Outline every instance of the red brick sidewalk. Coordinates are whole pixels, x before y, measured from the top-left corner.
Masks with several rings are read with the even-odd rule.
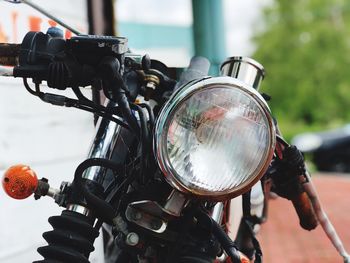
[[[324,233],[321,226],[310,232],[301,228],[292,203],[281,198],[275,200],[271,200],[269,207],[269,217],[267,223],[263,225],[260,233],[258,236],[264,255],[264,262],[269,263],[332,263],[343,262],[341,258]],[[330,218],[345,246],[348,251],[350,250],[350,174],[348,177],[327,175],[328,176],[314,176],[313,179],[319,194],[324,209]]]

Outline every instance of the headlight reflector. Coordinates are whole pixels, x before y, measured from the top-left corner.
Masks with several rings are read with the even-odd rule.
[[[267,106],[259,94],[253,89],[238,80],[228,77],[221,77],[202,80],[188,85],[176,92],[163,108],[157,120],[155,134],[155,150],[159,164],[168,181],[180,191],[202,197],[206,197],[214,199],[223,199],[239,195],[258,180],[266,169],[272,157],[275,141],[275,132],[271,117]]]

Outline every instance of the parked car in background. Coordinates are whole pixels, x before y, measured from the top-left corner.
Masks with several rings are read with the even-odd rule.
[[[304,154],[310,155],[312,160],[316,167],[319,171],[336,172],[350,172],[350,123],[344,126],[339,128],[326,131],[311,133],[306,133],[300,134],[296,136],[292,139],[292,144],[296,145]]]

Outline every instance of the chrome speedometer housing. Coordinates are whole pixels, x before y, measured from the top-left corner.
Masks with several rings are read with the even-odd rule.
[[[246,191],[262,177],[271,162],[275,145],[275,129],[268,105],[259,93],[253,88],[237,79],[229,77],[217,77],[211,78],[207,77],[187,84],[174,93],[161,110],[156,122],[154,140],[154,150],[158,164],[166,179],[171,185],[183,193],[206,199],[217,200],[225,200],[239,195]]]

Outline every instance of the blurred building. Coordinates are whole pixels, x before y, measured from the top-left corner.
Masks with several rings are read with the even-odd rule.
[[[0,87],[1,91],[0,106],[0,175],[10,164],[27,163],[36,171],[39,177],[47,177],[54,187],[58,187],[62,180],[71,181],[75,168],[84,158],[87,152],[93,132],[92,115],[72,109],[61,108],[43,103],[26,92],[20,79],[8,79],[0,78]],[[187,66],[190,57],[194,54],[192,4],[192,0],[116,0],[115,15],[118,22],[117,28],[118,34],[129,38],[129,47],[135,52],[147,53],[171,66]],[[35,249],[45,243],[41,236],[42,232],[50,230],[51,226],[47,222],[47,217],[59,214],[61,210],[50,200],[44,198],[38,202],[30,199],[19,202],[11,200],[0,190],[0,237],[0,263],[16,263],[29,262],[40,259]],[[262,4],[257,0],[224,0],[223,5],[223,17],[226,24],[226,40],[213,39],[211,44],[223,45],[227,55],[248,55],[254,47],[248,42],[252,23],[259,14]],[[5,1],[0,1],[0,42],[20,43],[26,33],[31,30],[45,32],[54,23],[36,11],[23,4],[11,4]],[[87,33],[89,28],[87,0],[34,0],[32,1],[83,33]],[[101,257],[94,253],[92,262],[101,262]],[[71,33],[63,28],[66,37],[70,37]]]

